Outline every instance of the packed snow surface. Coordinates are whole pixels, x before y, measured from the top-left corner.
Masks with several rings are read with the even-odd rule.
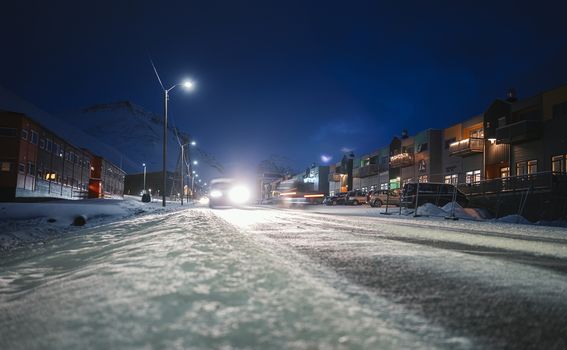
[[[144,204],[136,196],[114,201],[51,202],[26,205],[2,204],[1,236],[32,244],[21,246],[9,243],[0,254],[0,349],[154,348],[257,348],[420,349],[425,348],[482,349],[498,341],[498,347],[524,345],[522,336],[553,349],[562,341],[556,336],[565,325],[567,282],[563,270],[567,258],[566,229],[488,221],[448,221],[444,217],[401,215],[398,208],[388,208],[396,215],[383,215],[386,208],[313,206],[298,211],[267,206],[215,210],[170,202],[164,211],[160,202]],[[69,226],[74,215],[87,215],[87,225],[79,228]],[[18,239],[23,232],[37,232],[37,239]],[[424,207],[423,213],[436,211],[445,209]]]

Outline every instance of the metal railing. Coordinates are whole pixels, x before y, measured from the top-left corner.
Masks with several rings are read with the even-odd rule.
[[[567,174],[563,173],[543,172],[538,173],[499,178],[480,181],[467,184],[459,184],[458,188],[467,195],[479,195],[492,194],[506,192],[525,191],[529,189],[534,190],[552,190],[558,186],[566,186],[567,182]]]
[[[464,139],[450,144],[449,150],[449,154],[452,156],[461,155],[465,155],[473,153],[483,152],[484,144],[484,139],[480,138],[470,138]]]
[[[406,153],[401,153],[390,157],[390,168],[395,168],[409,166],[414,164],[414,157],[412,153],[410,153],[404,152]]]

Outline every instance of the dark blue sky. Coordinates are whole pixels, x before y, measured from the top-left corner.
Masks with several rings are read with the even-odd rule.
[[[170,104],[171,118],[182,128],[195,135],[203,148],[226,164],[254,165],[271,154],[287,156],[298,169],[319,161],[320,154],[329,154],[339,161],[342,148],[353,149],[357,156],[388,144],[391,138],[405,128],[412,134],[430,127],[442,128],[482,112],[494,98],[503,97],[509,87],[515,87],[522,98],[567,82],[567,6],[565,1],[528,3],[506,2],[418,2],[296,1],[263,1],[98,1],[89,3],[77,1],[37,1],[3,5],[0,23],[2,52],[0,56],[0,84],[54,114],[95,104],[127,99],[161,114],[162,96],[148,60],[150,52],[167,86],[192,76],[199,88],[189,95],[180,89],[172,92]]]

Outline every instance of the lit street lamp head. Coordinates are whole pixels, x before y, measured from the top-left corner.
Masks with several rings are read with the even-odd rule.
[[[192,80],[187,80],[182,83],[182,85],[183,87],[189,90],[193,90],[195,86],[194,82],[190,81]]]
[[[196,141],[191,141],[190,145],[191,143],[191,146],[195,146],[196,145]]]
[[[198,163],[197,159],[196,161],[195,159],[193,162],[194,165],[197,165]]]

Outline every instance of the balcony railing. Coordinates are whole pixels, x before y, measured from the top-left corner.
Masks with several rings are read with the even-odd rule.
[[[458,186],[461,191],[467,195],[482,195],[513,192],[530,190],[533,191],[554,191],[567,190],[567,174],[563,173],[541,172],[540,173],[500,178],[485,180],[468,184],[462,184]]]
[[[501,127],[496,129],[496,135],[497,143],[510,144],[521,142],[541,137],[542,133],[542,123],[537,120],[524,120]]]
[[[404,152],[406,153],[401,153],[390,157],[390,168],[394,168],[410,166],[414,164],[414,157],[412,153],[410,153]]]
[[[462,157],[477,153],[482,153],[484,146],[484,139],[480,138],[467,138],[469,139],[464,139],[450,144],[449,151],[450,156],[460,156]]]

